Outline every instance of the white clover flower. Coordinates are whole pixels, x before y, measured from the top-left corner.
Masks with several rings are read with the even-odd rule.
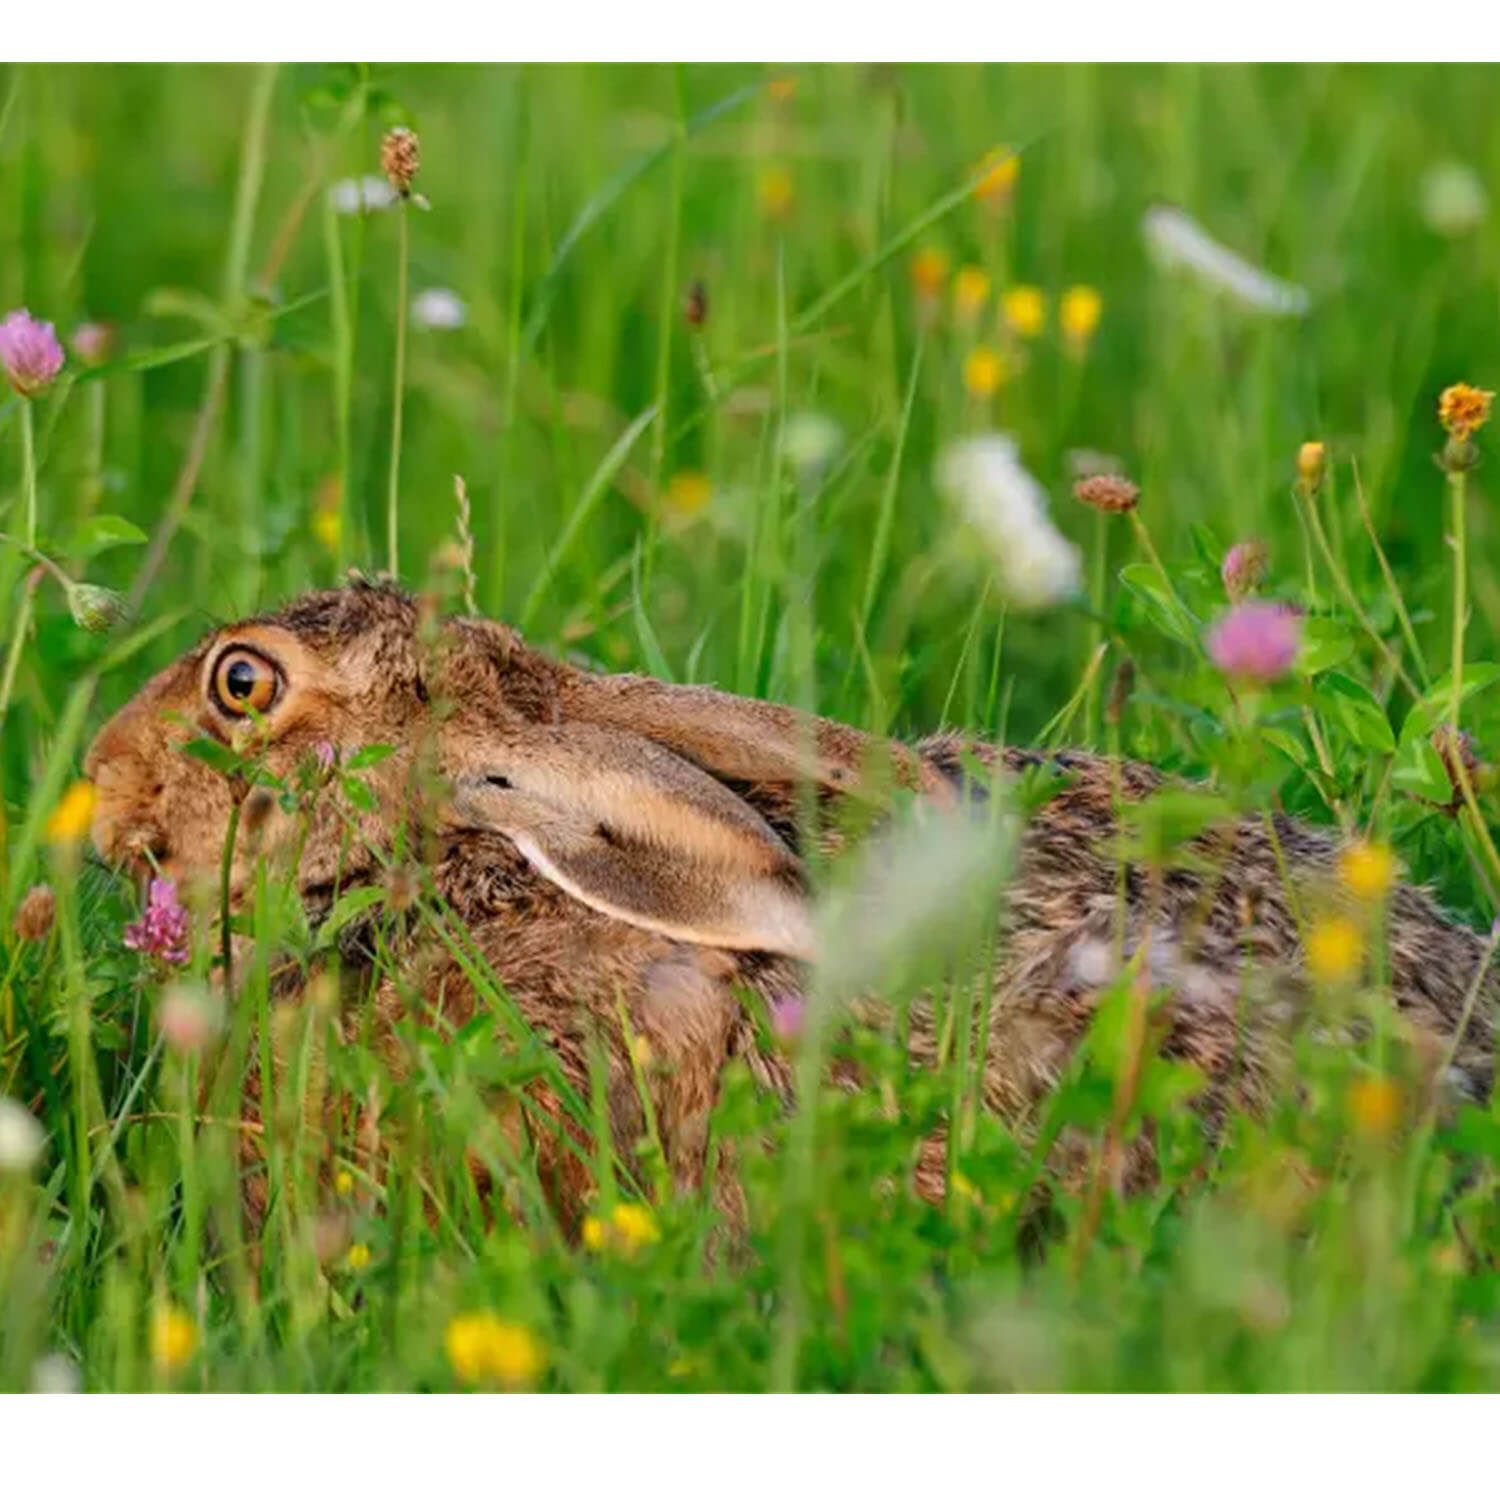
[[[1487,196],[1478,175],[1468,166],[1455,160],[1432,164],[1424,173],[1419,184],[1420,213],[1427,228],[1447,237],[1457,237],[1477,227],[1487,214]]]
[[[1178,208],[1159,204],[1147,210],[1142,227],[1150,254],[1164,268],[1185,267],[1249,307],[1274,315],[1300,316],[1306,313],[1311,302],[1306,288],[1277,278],[1257,267],[1211,237],[1195,220]]]
[[[33,1115],[18,1102],[6,1096],[0,1096],[0,1173],[12,1172],[22,1174],[30,1172],[40,1159],[45,1140],[45,1132]]]
[[[837,455],[843,443],[842,431],[833,419],[819,412],[805,411],[788,415],[783,430],[783,450],[788,461],[795,469],[806,472],[823,470]]]
[[[962,441],[947,448],[938,459],[937,486],[983,538],[996,564],[1002,588],[1012,604],[1023,609],[1036,609],[1059,602],[1077,593],[1082,579],[1079,550],[1058,531],[1049,518],[1047,495],[1036,479],[1021,465],[1014,440],[1002,434],[987,434]]]
[[[75,1362],[65,1354],[54,1352],[40,1357],[33,1366],[31,1376],[31,1389],[34,1394],[53,1395],[75,1394],[81,1390],[81,1374]]]
[[[433,286],[419,293],[412,300],[410,310],[413,321],[420,327],[445,330],[462,328],[467,320],[467,308],[462,299],[451,289]]]
[[[371,174],[358,179],[346,178],[333,183],[328,190],[329,199],[336,212],[345,215],[379,211],[388,208],[397,201],[397,194],[385,177]]]

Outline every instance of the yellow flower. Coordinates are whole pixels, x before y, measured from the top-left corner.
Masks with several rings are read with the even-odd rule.
[[[1102,312],[1102,299],[1095,288],[1081,284],[1070,287],[1063,293],[1059,305],[1059,321],[1065,337],[1076,352],[1083,352],[1097,330]]]
[[[762,212],[771,219],[781,219],[787,216],[792,207],[795,195],[793,179],[785,166],[771,165],[762,169],[757,180],[757,197]]]
[[[359,1272],[365,1269],[370,1265],[372,1257],[371,1251],[368,1245],[357,1242],[351,1246],[347,1253],[346,1264],[351,1271]]]
[[[329,474],[320,482],[314,497],[310,528],[315,538],[329,553],[337,554],[342,534],[342,488],[338,474]]]
[[[970,265],[961,268],[954,277],[952,292],[955,311],[960,320],[972,322],[978,315],[988,300],[991,288],[991,277],[981,267]]]
[[[1440,396],[1438,410],[1440,421],[1449,436],[1459,442],[1464,442],[1489,420],[1494,393],[1459,382],[1445,389]]]
[[[615,1250],[628,1257],[640,1249],[659,1240],[660,1232],[649,1209],[639,1203],[621,1203],[612,1210],[607,1223],[591,1214],[584,1221],[582,1233],[585,1246],[592,1251],[599,1252],[607,1248]]]
[[[1315,923],[1309,932],[1307,940],[1307,964],[1314,977],[1324,983],[1333,984],[1345,981],[1355,975],[1363,956],[1363,944],[1357,927],[1347,918],[1336,916],[1322,919]]]
[[[1372,904],[1381,901],[1389,892],[1397,875],[1397,863],[1391,851],[1383,845],[1362,841],[1351,845],[1341,853],[1338,863],[1339,877],[1347,889],[1360,900]]]
[[[637,1035],[631,1040],[630,1049],[632,1058],[637,1066],[644,1069],[650,1066],[654,1058],[654,1054],[648,1039],[642,1035]]]
[[[1298,451],[1297,464],[1298,480],[1305,492],[1309,494],[1315,493],[1321,486],[1325,471],[1326,451],[1323,442],[1309,441],[1302,443]]]
[[[152,1359],[159,1368],[169,1373],[179,1370],[190,1360],[197,1346],[197,1332],[195,1323],[187,1313],[168,1305],[159,1307],[153,1315],[150,1332],[150,1344]]]
[[[495,1383],[514,1388],[532,1384],[546,1366],[545,1352],[539,1340],[524,1326],[503,1321],[488,1311],[456,1315],[448,1324],[444,1340],[446,1353],[456,1376],[465,1384]]]
[[[798,86],[797,77],[783,76],[771,79],[767,85],[767,94],[774,103],[785,104],[789,102],[795,97]]]
[[[341,1196],[347,1196],[352,1192],[354,1184],[352,1173],[346,1169],[341,1169],[337,1174],[334,1181],[335,1192]]]
[[[1350,1113],[1356,1129],[1360,1135],[1370,1140],[1381,1140],[1388,1137],[1398,1122],[1401,1110],[1401,1095],[1398,1087],[1389,1077],[1359,1079],[1351,1088],[1349,1098]]]
[[[69,787],[48,819],[46,831],[48,840],[55,845],[72,845],[81,841],[88,833],[97,799],[97,792],[92,783],[79,779]]]
[[[997,146],[988,152],[976,168],[984,170],[984,175],[979,181],[974,190],[975,197],[982,202],[996,205],[1003,204],[1009,197],[1017,180],[1020,168],[1019,157],[1007,146]]]
[[[910,273],[913,284],[919,296],[927,300],[936,300],[941,294],[948,275],[949,259],[945,252],[930,246],[922,249],[913,256],[910,266]]]
[[[673,475],[668,483],[663,500],[668,509],[684,516],[691,516],[705,508],[712,496],[712,485],[707,476],[697,471],[682,471]]]
[[[965,361],[963,372],[964,385],[972,397],[983,399],[992,396],[1004,380],[1006,372],[1001,356],[992,347],[980,345],[970,352]]]
[[[955,1171],[951,1174],[950,1183],[953,1191],[959,1196],[975,1203],[982,1203],[981,1196],[971,1180],[960,1171]]]
[[[1029,285],[1018,285],[1007,289],[1002,298],[1002,314],[1007,328],[1019,337],[1026,339],[1035,338],[1040,334],[1045,324],[1046,311],[1044,295],[1039,288]]]

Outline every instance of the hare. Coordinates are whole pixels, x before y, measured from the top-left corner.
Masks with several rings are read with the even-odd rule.
[[[1298,923],[1280,871],[1283,858],[1297,881],[1331,884],[1338,839],[1283,817],[1214,828],[1193,842],[1194,858],[1164,872],[1119,865],[1115,809],[1163,785],[1155,769],[1083,753],[997,749],[941,734],[910,749],[771,704],[633,675],[594,675],[531,650],[507,625],[469,617],[442,623],[396,586],[359,580],[219,631],[150,682],[101,729],[86,758],[98,794],[92,838],[106,862],[188,880],[219,868],[235,802],[245,803],[229,869],[231,902],[243,902],[257,855],[298,850],[297,888],[314,919],[340,887],[379,881],[397,843],[417,855],[528,1023],[554,1049],[564,1080],[587,1096],[591,1037],[607,1039],[610,1119],[622,1143],[644,1128],[621,1012],[650,1049],[654,1112],[671,1172],[684,1187],[700,1182],[720,1070],[740,1055],[763,1084],[789,1094],[790,1068],[777,1050],[761,1047],[747,997],[778,1003],[802,994],[814,948],[798,834],[800,801],[810,783],[824,809],[878,793],[881,780],[962,805],[977,761],[1007,772],[1051,766],[1061,789],[1029,819],[1004,907],[983,1061],[984,1103],[1023,1129],[1069,1059],[1123,957],[1166,999],[1162,1050],[1199,1066],[1208,1080],[1199,1108],[1213,1122],[1235,1101],[1253,1108],[1266,1098],[1302,984]],[[1492,1084],[1495,989],[1478,936],[1448,920],[1422,890],[1398,886],[1387,911],[1392,990],[1401,1015],[1436,1056],[1453,1055],[1450,1083],[1479,1098]],[[257,745],[268,769],[283,775],[320,747],[394,746],[367,775],[377,798],[369,811],[318,803],[306,830],[274,803],[179,750],[190,736]],[[564,1223],[575,1224],[592,1191],[587,1152],[564,1148],[557,1091],[544,1080],[501,1122],[516,1144],[528,1132],[545,1185]],[[428,1017],[467,1023],[479,1002],[448,949],[416,947],[401,990],[387,974],[368,1001],[388,1038],[409,994],[420,994]],[[929,1006],[914,1006],[909,1041],[919,1063],[936,1055]],[[941,1193],[941,1143],[916,1165],[918,1191]]]

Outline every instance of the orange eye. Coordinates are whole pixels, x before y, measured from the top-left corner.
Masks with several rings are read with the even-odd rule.
[[[213,692],[219,709],[232,717],[243,717],[251,710],[265,714],[275,701],[280,687],[280,679],[276,668],[264,658],[244,648],[234,648],[223,654],[215,669],[213,679]]]

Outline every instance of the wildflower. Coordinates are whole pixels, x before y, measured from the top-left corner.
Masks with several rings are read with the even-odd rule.
[[[157,1013],[157,1028],[167,1045],[180,1054],[200,1053],[215,1038],[222,1026],[222,1008],[211,994],[199,987],[175,983],[166,990]],[[186,960],[186,948],[184,943],[182,961]]]
[[[1305,495],[1312,497],[1321,487],[1325,475],[1326,453],[1324,444],[1318,441],[1306,441],[1299,447],[1297,461],[1297,474],[1299,483]]]
[[[47,838],[53,845],[66,846],[76,845],[86,836],[92,819],[97,797],[96,789],[89,781],[79,780],[74,782],[60,800],[47,822]]]
[[[1060,534],[1049,518],[1046,491],[1020,463],[1014,440],[996,433],[972,438],[951,447],[940,456],[936,477],[938,486],[983,537],[995,562],[1005,594],[1019,608],[1036,608],[1057,602],[1077,592],[1081,577],[1080,557],[1077,549]]]
[[[107,632],[128,618],[129,610],[125,597],[112,589],[69,579],[65,590],[68,607],[75,624],[89,633],[100,634]]]
[[[1401,1110],[1401,1094],[1396,1082],[1386,1077],[1358,1079],[1352,1086],[1349,1093],[1349,1105],[1351,1118],[1358,1133],[1368,1140],[1377,1141],[1386,1139],[1399,1121]]]
[[[420,169],[420,143],[417,134],[404,127],[395,127],[387,132],[382,141],[380,155],[381,167],[392,189],[402,198],[410,197],[413,180]]]
[[[793,467],[809,477],[821,471],[831,462],[842,446],[843,436],[838,424],[831,418],[819,412],[794,412],[786,421],[782,435],[783,454]]]
[[[1340,916],[1330,916],[1315,922],[1307,934],[1306,957],[1308,967],[1314,978],[1325,984],[1337,984],[1349,980],[1357,971],[1363,958],[1363,944],[1359,930],[1350,919]]]
[[[770,79],[767,84],[767,94],[773,103],[783,105],[789,103],[796,95],[798,84],[797,77],[781,76]]]
[[[126,947],[170,965],[182,965],[188,962],[189,913],[178,899],[175,880],[152,879],[148,888],[148,904],[140,920],[126,926],[122,939]]]
[[[334,1181],[335,1192],[341,1196],[348,1196],[353,1192],[354,1180],[352,1174],[348,1169],[341,1169],[336,1175]]]
[[[955,314],[961,320],[968,323],[975,321],[989,298],[991,289],[991,278],[985,270],[979,266],[969,265],[961,268],[954,277],[952,291]]]
[[[593,1251],[613,1250],[628,1258],[641,1249],[659,1241],[660,1232],[649,1209],[642,1205],[633,1203],[622,1203],[615,1206],[606,1221],[594,1215],[586,1216],[583,1227],[584,1244]]]
[[[1477,227],[1486,218],[1487,198],[1482,182],[1471,168],[1459,162],[1447,161],[1432,164],[1424,173],[1419,184],[1420,214],[1429,229],[1447,237],[1457,237]]]
[[[310,528],[316,540],[332,555],[337,555],[342,537],[342,484],[338,474],[328,474],[319,484],[314,496]]]
[[[772,220],[783,220],[789,213],[793,205],[795,194],[793,179],[785,167],[773,164],[762,169],[758,176],[756,187],[757,199],[762,212]]]
[[[1209,656],[1217,667],[1228,676],[1252,683],[1269,683],[1284,675],[1292,667],[1300,647],[1302,626],[1300,614],[1286,607],[1271,603],[1249,602],[1240,604],[1223,617],[1210,634],[1208,642]]]
[[[801,1037],[806,1027],[807,1005],[805,998],[799,995],[791,994],[770,999],[768,1006],[770,1028],[773,1035],[783,1043],[795,1041]]]
[[[448,1324],[444,1338],[445,1350],[455,1374],[463,1383],[472,1385],[494,1383],[513,1388],[531,1385],[545,1368],[545,1353],[538,1339],[524,1326],[503,1321],[488,1311],[458,1314]]]
[[[947,255],[937,247],[928,246],[918,251],[912,258],[910,265],[910,274],[913,285],[919,297],[925,301],[934,304],[941,295],[947,280],[950,262]]]
[[[974,196],[981,202],[997,208],[1008,201],[1019,175],[1020,165],[1019,157],[1007,146],[998,146],[991,149],[977,165],[976,170],[983,170],[983,175],[974,188]]]
[[[336,213],[347,216],[387,209],[398,200],[399,194],[386,178],[371,174],[358,179],[346,178],[331,185],[328,191],[329,200]]]
[[[1044,295],[1039,288],[1029,285],[1017,285],[1006,289],[1001,300],[1002,314],[1006,327],[1019,338],[1028,339],[1036,338],[1045,327],[1046,308]]]
[[[31,1374],[31,1389],[34,1394],[53,1395],[77,1394],[81,1388],[81,1376],[77,1365],[67,1355],[54,1351],[39,1358],[33,1366]]]
[[[1069,287],[1063,294],[1059,302],[1059,324],[1071,351],[1080,356],[1085,352],[1097,329],[1102,315],[1102,298],[1094,287],[1080,284]]]
[[[643,1070],[650,1067],[655,1059],[655,1055],[648,1038],[643,1035],[636,1035],[630,1041],[630,1055],[635,1065]]]
[[[963,379],[966,390],[973,398],[982,400],[993,396],[1003,382],[1006,372],[1003,359],[997,351],[988,345],[980,345],[971,351],[964,362]]]
[[[1450,437],[1460,443],[1466,442],[1489,419],[1494,393],[1460,382],[1446,388],[1439,397],[1438,412],[1441,424]]]
[[[370,1265],[372,1258],[372,1253],[369,1246],[361,1242],[357,1242],[350,1246],[346,1256],[346,1264],[349,1270],[356,1272],[364,1271]]]
[[[1225,555],[1221,568],[1221,579],[1231,603],[1238,604],[1257,589],[1266,576],[1269,556],[1266,544],[1258,539],[1248,539],[1234,544]]]
[[[0,1094],[0,1174],[13,1173],[18,1175],[29,1173],[40,1159],[46,1138],[45,1131],[29,1110],[12,1098]]]
[[[29,889],[19,905],[13,920],[13,931],[20,942],[38,942],[45,938],[51,929],[55,918],[56,900],[52,888],[46,884],[36,884]]]
[[[699,329],[706,324],[709,314],[709,299],[707,285],[701,280],[695,280],[689,285],[684,301],[684,319],[690,328]]]
[[[706,507],[712,496],[712,484],[706,475],[695,471],[680,471],[672,476],[667,485],[663,501],[669,510],[684,516],[694,515]]]
[[[1129,512],[1137,508],[1140,492],[1138,486],[1120,474],[1098,474],[1078,481],[1074,487],[1074,495],[1077,500],[1099,511],[1112,514]]]
[[[412,299],[410,311],[413,322],[419,327],[440,330],[451,330],[463,327],[467,320],[467,306],[455,292],[448,288],[434,287],[423,290]]]
[[[1149,252],[1163,268],[1185,267],[1249,307],[1272,315],[1301,316],[1307,312],[1310,300],[1306,288],[1277,278],[1256,267],[1214,239],[1184,211],[1168,205],[1158,205],[1149,209],[1142,224]]]
[[[197,1328],[191,1317],[181,1310],[170,1305],[162,1305],[153,1314],[150,1332],[150,1345],[153,1362],[164,1372],[171,1373],[181,1369],[191,1358],[197,1346]]]
[[[1359,841],[1347,847],[1339,856],[1338,865],[1339,877],[1346,888],[1361,901],[1373,904],[1383,900],[1394,884],[1397,872],[1397,863],[1390,849],[1383,845],[1366,841]]]
[[[326,774],[330,772],[335,768],[338,758],[337,748],[330,742],[326,740],[322,740],[315,743],[313,750],[313,757],[320,771]]]
[[[112,353],[115,341],[115,331],[110,324],[101,322],[85,322],[76,328],[70,340],[72,350],[82,363],[90,367],[96,367],[105,363]]]
[[[13,388],[21,397],[30,398],[39,394],[53,382],[63,367],[65,356],[52,324],[33,319],[26,308],[11,311],[0,324],[0,365]]]

